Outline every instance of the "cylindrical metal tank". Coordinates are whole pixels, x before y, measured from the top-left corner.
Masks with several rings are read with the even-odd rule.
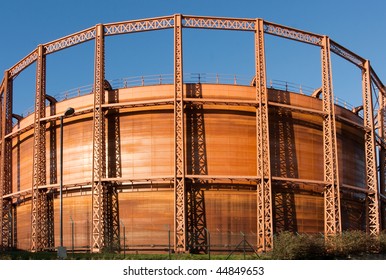
[[[63,227],[63,246],[79,250],[89,250],[94,253],[103,250],[174,250],[178,252],[208,252],[209,243],[212,250],[233,250],[248,243],[255,251],[268,251],[274,247],[273,235],[285,230],[302,233],[323,233],[328,238],[349,229],[366,229],[370,236],[376,237],[385,226],[386,138],[386,97],[385,87],[368,61],[340,45],[328,37],[258,19],[205,17],[176,14],[170,16],[97,25],[39,46],[4,73],[0,86],[1,115],[0,178],[0,224],[2,228],[0,249],[54,250],[61,245]],[[249,58],[256,70],[243,83],[235,76],[188,74],[183,69],[183,30],[191,28],[248,32],[254,37],[254,56]],[[174,71],[172,75],[151,76],[148,83],[144,77],[126,78],[115,84],[106,80],[105,72],[108,55],[105,37],[166,29],[173,30]],[[265,54],[265,35],[271,35],[311,45],[321,51],[321,88],[307,92],[272,83],[268,87]],[[47,55],[94,40],[94,84],[58,101],[47,93]],[[336,104],[332,80],[331,52],[361,69],[363,106],[348,109]],[[36,65],[35,96],[35,113],[24,117],[14,114],[13,80],[32,63]],[[68,107],[75,109],[75,115],[65,116]]]
[[[254,105],[256,90],[254,86],[197,83],[184,85],[186,103],[184,121],[186,175],[190,192],[199,198],[195,205],[188,203],[199,217],[186,217],[201,223],[201,227],[210,232],[212,249],[227,250],[234,247],[245,238],[252,244],[256,245],[257,223],[256,175],[257,171],[256,109]],[[168,248],[174,229],[174,140],[173,85],[166,84],[106,90],[105,112],[107,177],[118,188],[120,245],[133,250],[152,250]],[[275,232],[286,230],[302,233],[318,233],[324,231],[323,179],[324,175],[323,150],[323,117],[320,113],[322,101],[318,98],[281,90],[269,89],[269,130],[272,179],[273,227]],[[64,245],[70,248],[88,250],[90,245],[92,206],[91,184],[92,172],[93,128],[92,117],[93,95],[89,94],[62,101],[47,107],[46,116],[61,115],[69,106],[75,109],[75,115],[64,119],[63,150],[64,189],[63,208]],[[14,211],[17,221],[14,228],[18,248],[29,250],[31,238],[31,199],[23,194],[31,190],[33,165],[33,115],[29,115],[13,127],[21,132],[12,139],[13,194],[20,193]],[[365,188],[364,136],[360,126],[363,121],[359,116],[340,106],[335,106],[340,183],[350,187]],[[55,197],[43,207],[52,207],[54,212],[54,223],[48,226],[48,230],[53,230],[54,244],[59,244],[59,199],[58,195],[60,136],[58,119],[46,123],[46,136],[47,194]],[[341,192],[342,229],[365,229],[365,206],[360,195],[350,192],[348,187]],[[227,104],[227,100],[239,101]]]

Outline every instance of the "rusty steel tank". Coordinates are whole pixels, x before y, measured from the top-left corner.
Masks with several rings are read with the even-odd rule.
[[[106,248],[114,250],[145,250],[206,252],[210,243],[211,250],[226,251],[237,249],[238,244],[246,240],[255,251],[272,249],[273,235],[282,231],[331,235],[346,230],[369,230],[371,234],[378,234],[381,227],[379,199],[384,197],[384,187],[378,194],[378,184],[384,184],[384,165],[377,171],[368,167],[376,165],[375,142],[381,151],[379,162],[384,164],[383,135],[376,136],[372,121],[366,122],[373,113],[367,106],[370,79],[384,95],[382,84],[367,62],[326,37],[256,19],[230,19],[175,15],[166,17],[100,25],[42,45],[7,72],[1,86],[2,100],[2,202],[3,246],[35,251],[53,250],[60,245],[70,249],[97,252]],[[226,82],[219,75],[203,82],[200,78],[188,83],[183,80],[181,33],[182,28],[208,28],[255,32],[257,70],[246,83]],[[167,28],[174,28],[175,73],[151,82],[142,77],[139,83],[121,82],[117,84],[104,79],[104,36]],[[274,84],[266,85],[263,33],[312,44],[322,49],[322,87],[308,93]],[[90,40],[95,40],[95,81],[88,91],[58,100],[45,94],[45,55]],[[362,67],[365,103],[362,115],[358,108],[347,108],[333,102],[329,60],[330,50]],[[35,112],[24,117],[12,116],[12,79],[34,61],[37,67]],[[13,124],[9,121],[13,117],[18,120]]]
[[[188,103],[185,111],[186,177],[192,176],[191,183],[199,185],[202,199],[195,209],[203,215],[201,223],[212,233],[212,246],[223,247],[234,245],[241,239],[241,232],[252,238],[256,233],[256,147],[256,109],[247,102],[253,103],[255,88],[251,86],[197,83],[184,85],[185,99],[221,100],[225,103],[237,99],[238,105],[225,105]],[[168,242],[168,230],[173,231],[174,210],[173,159],[174,132],[173,95],[173,85],[152,85],[106,91],[106,103],[115,105],[105,111],[106,124],[107,176],[118,185],[119,216],[121,231],[124,224],[128,248],[140,246],[166,246]],[[319,186],[323,179],[323,140],[322,117],[315,112],[321,111],[322,101],[317,98],[281,90],[269,89],[269,100],[272,105],[269,112],[270,149],[273,186],[272,193],[275,232],[289,230],[301,233],[317,233],[324,231],[323,188]],[[92,174],[92,154],[93,130],[91,109],[94,95],[90,94],[55,103],[55,114],[60,115],[69,107],[75,108],[76,115],[64,119],[63,129],[64,244],[71,248],[72,224],[74,222],[75,248],[88,248],[90,241],[92,212],[90,186]],[[363,135],[357,125],[361,125],[361,118],[347,109],[336,106],[337,124],[338,147],[341,170],[340,177],[342,184],[353,185],[364,185],[364,162]],[[13,139],[13,193],[31,190],[33,162],[33,114],[19,122],[14,128],[24,131]],[[342,217],[344,229],[363,229],[365,225],[365,215],[364,202],[348,194],[342,197]],[[57,184],[59,160],[53,151],[59,151],[59,121],[53,121],[47,127],[46,135],[47,151],[47,182]],[[16,208],[18,248],[28,249],[30,245],[31,201],[21,196]],[[59,232],[59,202],[57,194],[53,192],[54,228],[56,240]],[[287,106],[302,108],[305,112],[292,112]],[[47,117],[52,110],[47,108]]]

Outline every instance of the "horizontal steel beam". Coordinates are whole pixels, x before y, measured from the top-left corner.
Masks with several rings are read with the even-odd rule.
[[[193,104],[202,105],[206,104],[207,105],[217,105],[238,106],[245,106],[254,107],[258,106],[258,105],[255,100],[251,100],[233,99],[224,99],[196,98],[184,98],[184,102]]]
[[[283,181],[287,182],[300,183],[311,184],[324,186],[328,183],[327,182],[319,180],[315,180],[305,179],[297,178],[279,177],[275,177],[275,176],[271,178],[273,179],[271,180],[276,181]]]
[[[128,21],[114,23],[104,24],[105,30],[105,36],[124,34],[131,33],[149,31],[156,30],[174,28],[174,16],[168,16],[164,17],[161,17],[145,19]]]
[[[314,115],[318,115],[323,116],[327,114],[321,110],[314,109],[310,109],[296,106],[290,105],[274,102],[268,102],[269,106],[278,107],[292,111],[294,111],[306,113]]]
[[[171,182],[175,179],[173,175],[166,176],[136,177],[103,178],[102,182],[109,182],[118,183],[124,185],[129,185],[160,184],[167,182]],[[215,182],[218,181],[226,181],[230,183],[240,182],[257,183],[261,178],[257,176],[234,176],[212,175],[186,175],[186,178],[190,180],[211,181]],[[272,177],[272,180],[278,182],[285,182],[299,184],[308,184],[313,185],[324,186],[328,183],[320,180],[314,180],[298,178],[276,177]],[[72,182],[63,185],[63,191],[74,191],[82,189],[91,189],[91,181],[83,181],[85,182],[72,183]],[[31,194],[31,189],[27,189],[2,196],[6,199],[23,197],[28,198]],[[344,184],[340,187],[362,193],[368,193],[368,190],[357,186]],[[59,190],[59,184],[46,184],[48,185],[39,186],[39,189]]]
[[[193,16],[182,16],[182,26],[186,28],[190,28],[213,29],[227,30],[248,31],[255,31],[255,25],[256,19],[249,19],[229,18],[215,17]]]
[[[296,29],[289,27],[270,22],[264,21],[264,33],[276,36],[293,40],[309,44],[318,46],[322,46],[322,40],[323,36],[314,33],[308,32],[302,30]]]
[[[187,103],[205,105],[219,105],[247,107],[255,107],[259,105],[253,100],[231,99],[226,100],[222,99],[199,98],[185,98],[183,102]],[[139,108],[152,106],[173,105],[173,97],[168,99],[150,100],[103,104],[102,107],[107,110],[108,109]],[[269,106],[282,108],[294,111],[310,114],[324,116],[325,114],[323,111],[314,109],[309,109],[301,107],[285,104],[274,102],[268,102]],[[6,135],[5,138],[14,137],[12,136],[18,135],[31,129],[34,126],[31,124],[29,126],[15,130],[13,132]],[[83,114],[91,113],[94,109],[91,107],[84,107],[86,108],[77,109],[72,118]],[[340,120],[355,126],[363,130],[363,124],[359,124],[346,118],[342,117],[336,117]],[[48,116],[40,120],[47,122],[60,119],[61,114],[56,114],[58,115]]]
[[[346,184],[342,184],[341,186],[343,189],[347,189],[358,192],[363,193],[369,193],[369,191],[370,190],[366,189],[356,186],[354,186]]]
[[[182,15],[182,28],[221,29],[219,30],[255,31],[256,19],[229,18]],[[174,15],[168,16],[144,19],[104,24],[105,36],[107,36],[164,29],[170,29],[174,27]],[[313,33],[289,27],[266,21],[263,21],[264,25],[264,33],[301,42],[317,46],[321,46],[323,36]],[[45,55],[53,53],[82,43],[91,40],[95,39],[95,27],[91,27],[81,31],[77,32],[59,39],[43,44]],[[331,51],[359,67],[363,68],[364,59],[346,48],[331,40]],[[10,69],[10,79],[14,78],[22,71],[37,60],[37,48],[28,55],[12,67]],[[383,88],[382,83],[372,69],[372,78],[379,88]],[[386,94],[383,89],[383,94]]]
[[[330,51],[345,59],[353,64],[357,66],[361,69],[363,69],[364,66],[363,65],[365,61],[365,59],[356,54],[340,45],[332,40],[330,40]]]
[[[128,108],[132,108],[143,107],[154,106],[169,105],[173,105],[174,101],[173,97],[168,99],[146,100],[142,101],[125,102],[104,104],[103,103],[102,108],[107,109],[111,109]]]
[[[37,48],[34,50],[24,58],[16,64],[9,70],[10,76],[9,78],[12,79],[14,78],[21,72],[37,60],[38,56],[38,50]]]
[[[91,28],[86,29],[59,39],[53,41],[45,44],[43,45],[45,52],[46,55],[52,53],[71,47],[91,40],[95,38],[95,27],[91,27]]]

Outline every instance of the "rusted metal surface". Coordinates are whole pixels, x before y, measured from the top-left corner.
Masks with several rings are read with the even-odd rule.
[[[55,143],[56,123],[67,105],[76,106],[75,122],[64,123],[72,131],[66,137],[78,136],[77,140],[68,141],[68,158],[65,162],[66,193],[77,192],[91,203],[87,245],[94,252],[117,243],[120,235],[119,219],[126,219],[120,208],[119,191],[131,188],[148,189],[153,183],[171,187],[174,192],[173,213],[174,221],[169,229],[173,230],[175,251],[187,252],[195,241],[191,236],[198,236],[198,250],[205,250],[205,235],[203,228],[210,227],[210,218],[203,213],[208,209],[203,184],[207,189],[219,184],[225,189],[248,184],[256,196],[256,224],[252,227],[256,234],[256,250],[270,250],[273,245],[273,231],[285,227],[292,228],[300,223],[284,224],[286,212],[276,211],[275,207],[285,208],[297,202],[298,193],[324,190],[323,223],[326,236],[338,234],[347,226],[347,212],[340,202],[346,199],[340,197],[341,192],[350,191],[366,198],[368,202],[368,226],[370,234],[376,236],[381,228],[379,196],[384,197],[385,157],[384,109],[385,87],[367,60],[324,36],[257,19],[227,18],[180,15],[136,20],[98,25],[39,46],[7,71],[1,83],[0,92],[2,99],[0,223],[2,227],[2,248],[12,246],[27,223],[31,227],[29,245],[22,247],[35,251],[54,247],[54,227],[55,195],[58,190],[55,159]],[[249,32],[255,32],[256,73],[252,85],[233,95],[233,89],[228,89],[229,96],[218,93],[222,85],[208,85],[202,88],[205,98],[187,97],[183,82],[182,33],[184,28],[210,29]],[[114,93],[111,87],[105,88],[104,65],[104,37],[116,35],[157,30],[174,29],[174,81],[167,94],[163,91],[167,85],[155,86],[162,94],[150,95],[151,87],[136,88],[144,100],[132,99],[126,96],[126,88],[115,92],[117,99],[112,101],[104,95]],[[322,80],[321,99],[311,98],[306,101],[296,95],[267,89],[265,68],[264,35],[272,35],[312,45],[321,48]],[[56,103],[50,117],[45,115],[46,56],[91,40],[95,41],[95,79],[92,96],[79,96],[83,105],[71,99]],[[362,70],[364,120],[346,110],[334,105],[330,59],[331,51]],[[36,89],[34,114],[18,121],[18,126],[12,129],[12,82],[21,72],[36,62]],[[193,152],[186,154],[187,138],[193,136],[186,133],[186,106],[200,110],[201,121],[205,117],[205,136],[201,135],[197,159]],[[285,144],[283,135],[291,135],[297,140],[305,138],[300,155],[297,145]],[[206,170],[187,175],[192,163],[205,159]],[[358,163],[347,157],[347,151],[359,155]],[[356,136],[355,140],[341,139],[343,132]],[[284,162],[284,157],[295,154],[298,161]],[[278,131],[272,129],[271,117],[278,120]],[[380,169],[377,168],[376,149],[380,151]],[[20,201],[30,201],[29,206],[18,206]],[[310,129],[314,138],[317,142],[308,139]],[[154,148],[147,144],[157,138]],[[373,105],[373,94],[380,102]],[[315,209],[320,209],[320,195]],[[320,224],[310,231],[320,231]],[[190,112],[189,120],[198,112]],[[151,132],[147,140],[141,136]],[[296,221],[300,216],[289,214]],[[192,211],[202,211],[196,217]],[[137,142],[129,145],[126,139]],[[203,157],[202,149],[205,145],[206,152]],[[143,119],[147,114],[152,121]],[[26,214],[31,218],[26,224]],[[282,221],[281,226],[277,226],[277,220]],[[323,163],[316,159],[325,158]],[[240,121],[236,127],[231,124]],[[248,137],[238,137],[247,133]],[[379,183],[382,187],[378,195]]]

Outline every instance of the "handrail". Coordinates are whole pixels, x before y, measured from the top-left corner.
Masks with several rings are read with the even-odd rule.
[[[246,75],[224,74],[214,73],[184,73],[184,83],[221,84],[249,86],[253,77]],[[174,74],[159,74],[157,75],[151,75],[135,76],[109,80],[108,81],[111,85],[113,89],[131,88],[136,87],[156,85],[169,85],[174,83]],[[267,85],[268,88],[292,92],[311,96],[315,89],[311,87],[286,81],[271,79],[273,80],[268,80]],[[58,102],[77,97],[88,95],[93,93],[93,84],[82,86],[70,89],[54,95],[52,95]],[[335,104],[351,111],[355,106],[340,98],[336,97],[334,100]],[[33,113],[34,109],[34,106],[30,106],[21,116],[27,116]]]

